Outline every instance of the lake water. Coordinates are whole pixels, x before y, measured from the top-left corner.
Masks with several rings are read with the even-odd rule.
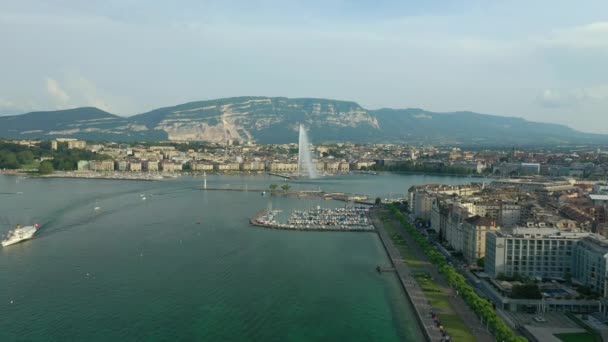
[[[33,240],[0,249],[0,340],[81,341],[184,341],[195,340],[218,341],[325,341],[329,340],[370,341],[420,341],[421,335],[406,298],[394,274],[377,274],[375,265],[390,263],[376,233],[304,232],[270,230],[249,226],[248,219],[258,211],[269,206],[283,210],[343,206],[342,202],[263,196],[255,192],[201,191],[202,177],[185,177],[161,182],[67,179],[24,179],[16,176],[0,175],[0,233],[4,234],[12,225],[41,223],[42,227]],[[333,177],[312,181],[291,183],[293,189],[318,189],[390,197],[405,196],[410,185],[428,183],[465,183],[470,178],[384,174]],[[208,187],[228,186],[266,189],[271,183],[282,184],[281,180],[267,176],[208,176]]]

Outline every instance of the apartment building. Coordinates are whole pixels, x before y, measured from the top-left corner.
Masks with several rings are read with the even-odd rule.
[[[489,217],[474,216],[465,219],[462,226],[464,234],[463,235],[463,247],[462,251],[465,258],[470,264],[474,264],[478,259],[484,257],[486,252],[486,234],[500,229],[495,220]]]

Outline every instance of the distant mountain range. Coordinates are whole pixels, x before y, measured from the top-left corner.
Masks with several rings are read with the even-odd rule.
[[[367,110],[353,102],[324,99],[271,97],[235,97],[223,99],[185,103],[177,106],[161,108],[129,117],[121,117],[93,107],[85,107],[65,110],[34,112],[18,115],[0,117],[0,137],[21,139],[70,137],[81,139],[103,141],[198,141],[223,142],[227,139],[265,143],[297,143],[299,123],[306,124],[313,142],[389,143],[487,145],[566,144],[580,143],[601,144],[608,143],[608,135],[583,133],[562,125],[532,122],[519,118],[497,116],[466,112],[436,113],[415,108]]]

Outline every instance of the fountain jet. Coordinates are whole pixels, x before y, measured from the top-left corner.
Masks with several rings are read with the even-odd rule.
[[[313,163],[311,155],[311,148],[310,143],[308,139],[307,133],[303,125],[300,123],[299,130],[299,140],[298,163],[298,177],[307,177],[312,179],[317,178],[317,175],[315,166]]]

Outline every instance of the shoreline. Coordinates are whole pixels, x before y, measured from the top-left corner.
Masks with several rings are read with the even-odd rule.
[[[411,305],[420,329],[427,342],[442,340],[442,334],[432,318],[429,302],[425,295],[412,275],[411,271],[407,265],[403,262],[401,254],[395,246],[385,230],[377,215],[377,208],[373,208],[370,213],[370,217],[372,218],[372,222],[385,250],[387,257],[394,268],[400,284]]]
[[[356,194],[352,194],[340,192],[312,191],[288,191],[278,190],[272,191],[264,189],[257,189],[226,187],[209,187],[207,188],[200,188],[201,191],[222,191],[245,192],[251,192],[266,193],[270,196],[274,196],[278,195],[296,197],[300,198],[305,197],[313,197],[326,200],[333,200],[345,202],[350,202],[365,205],[373,205],[374,203],[370,200],[369,196]]]
[[[297,173],[291,173],[279,174],[269,171],[189,171],[166,173],[166,175],[174,175],[177,177],[184,175],[195,177],[203,177],[204,174],[216,176],[271,176],[285,179],[286,181],[290,180],[297,179]],[[464,174],[451,174],[433,173],[419,172],[397,171],[363,171],[355,170],[353,171],[329,174],[324,175],[318,178],[341,176],[364,175],[376,176],[382,174],[412,175],[456,177],[471,178],[485,178],[496,179],[497,177],[490,175]],[[15,175],[39,175],[31,170],[21,169],[0,169],[0,174]],[[84,175],[95,171],[85,171],[71,170],[69,171],[55,171],[49,175],[39,176],[42,177],[49,177],[58,173],[78,173],[79,175],[71,178],[92,178],[80,175]],[[130,175],[148,175],[148,173],[141,172],[121,171],[105,171],[115,173],[124,173]],[[104,171],[100,171],[99,173],[104,173]]]

